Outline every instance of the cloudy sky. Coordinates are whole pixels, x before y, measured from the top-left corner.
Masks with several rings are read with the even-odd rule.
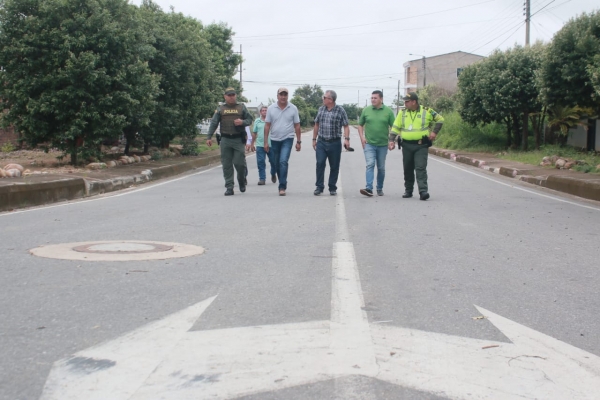
[[[286,86],[292,91],[302,84],[319,84],[324,89],[334,89],[338,94],[338,104],[358,102],[362,107],[373,89],[383,89],[386,104],[390,104],[396,95],[399,80],[403,88],[403,63],[414,59],[461,51],[487,56],[495,49],[504,49],[525,43],[524,0],[428,0],[414,1],[392,0],[387,1],[321,0],[283,0],[277,1],[253,0],[153,0],[166,10],[172,5],[176,11],[193,17],[205,23],[224,22],[233,28],[236,52],[242,45],[244,94],[254,103],[276,98],[277,87]],[[548,42],[568,20],[582,13],[600,9],[597,0],[531,0],[531,42],[538,40]]]

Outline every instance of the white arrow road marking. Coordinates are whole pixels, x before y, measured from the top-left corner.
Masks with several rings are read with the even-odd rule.
[[[45,386],[41,399],[127,399],[134,393],[156,367],[173,349],[177,343],[186,333],[216,297],[215,296],[155,322],[133,331],[115,340],[78,352],[74,356],[55,363]]]
[[[600,358],[478,307],[479,311],[513,342],[510,343],[487,341],[368,323],[353,245],[343,241],[348,239],[342,193],[337,198],[338,212],[337,241],[333,246],[331,320],[300,323],[188,332],[193,323],[215,298],[209,299],[163,320],[139,329],[117,340],[77,353],[71,358],[55,363],[43,392],[42,399],[172,399],[227,398],[276,390],[351,375],[360,375],[452,398],[553,399],[597,399],[600,386]]]

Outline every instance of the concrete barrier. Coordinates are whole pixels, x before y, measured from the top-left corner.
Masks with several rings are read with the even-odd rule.
[[[573,177],[563,176],[555,175],[557,176],[550,176],[546,179],[545,186],[551,189],[559,191],[588,199],[600,201],[600,178],[592,180],[588,179],[584,180]]]
[[[0,187],[0,211],[7,211],[19,208],[35,206],[62,201],[77,199],[85,196],[86,192],[86,186],[83,178],[71,178],[67,179],[60,179],[52,181],[28,183],[18,183]]]

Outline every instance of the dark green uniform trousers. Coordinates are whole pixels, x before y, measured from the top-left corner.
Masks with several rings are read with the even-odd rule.
[[[241,138],[227,138],[223,136],[220,144],[221,156],[221,160],[225,182],[225,188],[234,188],[234,166],[237,173],[238,184],[245,185],[246,166],[245,155],[245,144]]]
[[[405,187],[406,192],[412,193],[414,188],[415,178],[415,170],[419,193],[428,192],[427,175],[428,146],[424,144],[412,143],[407,143],[403,141],[402,145],[403,163]]]

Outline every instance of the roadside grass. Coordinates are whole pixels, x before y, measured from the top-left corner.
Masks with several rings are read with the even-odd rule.
[[[572,147],[561,147],[557,145],[546,145],[537,150],[523,151],[511,149],[506,151],[506,128],[501,124],[494,123],[483,125],[472,126],[464,122],[457,112],[452,112],[444,115],[444,122],[442,130],[436,139],[435,146],[441,148],[474,152],[491,153],[500,158],[538,166],[544,157],[555,155],[572,160],[584,161],[583,165],[576,165],[571,169],[587,173],[600,173],[600,169],[596,168],[600,163],[600,154],[593,152],[584,152]],[[530,136],[530,149],[534,146],[533,137]]]
[[[435,141],[435,146],[446,149],[461,150],[476,152],[494,153],[505,150],[506,140],[506,134],[504,125],[495,123],[484,125],[471,126],[463,121],[458,112],[451,112],[443,115],[444,119],[443,128]]]
[[[538,150],[534,150],[525,152],[516,150],[512,150],[496,155],[500,158],[524,163],[534,165],[539,165],[544,156],[552,156],[554,155],[572,160],[585,161],[584,165],[577,165],[572,168],[574,170],[586,173],[600,173],[600,169],[596,168],[600,163],[600,155],[594,152],[586,152],[578,150],[572,147],[561,147],[557,145],[544,145]]]

